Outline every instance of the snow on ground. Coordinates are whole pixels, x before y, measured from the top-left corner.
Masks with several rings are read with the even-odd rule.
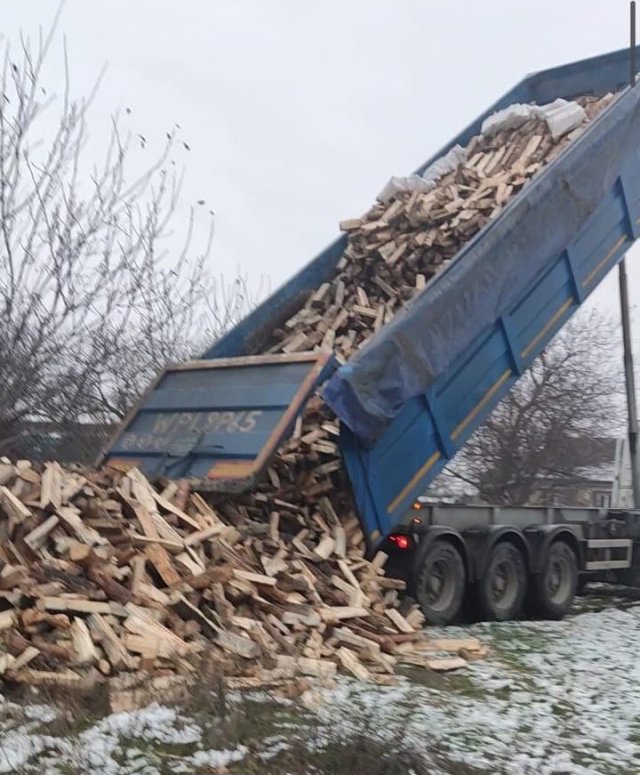
[[[318,691],[314,699],[323,701],[315,712],[258,693],[235,702],[245,715],[243,741],[263,763],[263,773],[279,772],[278,757],[296,742],[319,755],[330,745],[368,737],[383,745],[382,750],[416,750],[437,774],[465,773],[486,775],[639,775],[640,764],[640,604],[611,599],[592,611],[581,601],[581,611],[561,622],[484,623],[440,632],[448,636],[474,634],[493,647],[490,658],[446,677],[414,672],[395,687],[374,687],[343,678],[335,691]],[[207,732],[205,718],[156,704],[134,713],[113,714],[74,732],[49,731],[58,711],[43,705],[20,706],[4,700],[0,705],[0,774],[12,771],[58,773],[93,771],[113,775],[162,773],[169,769],[177,775],[225,765],[232,771],[243,763],[249,749],[238,742],[215,741]]]
[[[25,772],[42,772],[51,775],[72,771],[80,773],[94,772],[103,775],[120,775],[126,773],[143,773],[153,775],[160,772],[158,766],[168,759],[173,761],[173,773],[192,773],[197,767],[218,767],[242,760],[247,750],[240,745],[233,750],[211,750],[201,745],[202,729],[197,723],[182,716],[178,711],[155,704],[139,711],[118,713],[107,716],[78,734],[47,735],[41,727],[56,719],[56,710],[38,705],[36,714],[29,706],[25,708],[2,699],[0,705],[0,773]],[[189,749],[189,753],[182,754],[177,751],[182,746]]]
[[[640,763],[640,605],[619,610],[613,608],[580,614],[561,622],[515,622],[500,624],[478,624],[459,633],[476,635],[493,647],[492,657],[448,678],[444,687],[422,687],[417,679],[400,687],[372,689],[355,684],[344,686],[320,712],[328,737],[335,728],[358,730],[358,716],[353,709],[360,706],[362,717],[370,716],[369,726],[386,736],[391,746],[397,740],[426,754],[445,755],[448,762],[462,762],[481,772],[520,775],[639,775]]]

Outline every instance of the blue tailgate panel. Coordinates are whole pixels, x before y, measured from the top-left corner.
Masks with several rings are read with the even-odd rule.
[[[169,368],[141,401],[111,444],[103,460],[112,464],[137,465],[150,477],[190,478],[196,488],[226,491],[238,491],[250,487],[266,466],[280,443],[288,436],[307,398],[332,367],[332,355],[315,353],[227,359],[212,361],[196,361]]]

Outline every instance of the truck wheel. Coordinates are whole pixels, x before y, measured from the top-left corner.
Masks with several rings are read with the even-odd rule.
[[[428,622],[437,625],[445,625],[451,623],[459,612],[465,591],[466,577],[464,562],[460,553],[454,545],[444,540],[435,540],[418,559],[413,588],[415,596]]]
[[[568,611],[574,599],[578,582],[578,568],[575,554],[566,541],[558,540],[552,543],[548,550],[540,573],[534,577],[534,600],[537,613],[545,618],[554,619],[561,619]]]
[[[525,560],[520,550],[513,544],[506,542],[497,544],[491,551],[484,575],[478,584],[477,597],[484,618],[491,620],[504,621],[515,618],[519,613],[522,607],[526,592],[527,582],[527,572]]]

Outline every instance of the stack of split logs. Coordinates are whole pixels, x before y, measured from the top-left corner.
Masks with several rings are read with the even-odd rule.
[[[329,682],[339,669],[366,681],[391,682],[397,666],[415,665],[438,670],[456,669],[486,653],[477,640],[428,640],[421,632],[423,618],[417,607],[399,598],[405,583],[384,576],[385,556],[380,553],[370,562],[363,558],[357,521],[340,522],[329,500],[321,495],[316,512],[308,515],[299,505],[278,499],[269,520],[264,521],[259,492],[252,507],[227,502],[218,511],[182,484],[170,483],[158,491],[136,470],[83,472],[48,463],[40,473],[25,460],[12,464],[2,459],[0,471],[0,677],[8,682],[86,687],[120,671],[150,671],[165,678],[172,674],[200,674],[203,660],[225,676],[230,687],[278,686],[302,675]]]

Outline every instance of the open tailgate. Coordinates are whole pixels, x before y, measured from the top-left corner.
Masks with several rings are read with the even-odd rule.
[[[331,353],[302,353],[289,355],[257,356],[193,361],[169,367],[143,397],[112,439],[97,463],[119,466],[136,464],[148,477],[189,478],[195,489],[235,492],[250,489],[279,446],[289,435],[308,398],[335,366]]]

